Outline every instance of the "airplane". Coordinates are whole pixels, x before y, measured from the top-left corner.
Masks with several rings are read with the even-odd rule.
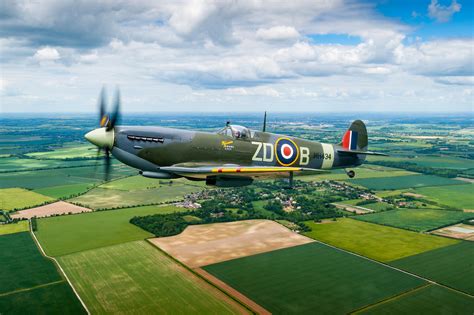
[[[290,136],[266,132],[266,112],[265,112],[262,131],[252,130],[246,127],[229,123],[217,132],[204,132],[163,127],[139,126],[115,126],[119,117],[120,101],[120,94],[117,89],[114,105],[114,111],[110,115],[105,112],[106,102],[103,88],[99,99],[100,117],[100,127],[89,132],[84,136],[87,140],[98,147],[99,151],[105,150],[106,179],[110,171],[110,153],[119,161],[139,170],[139,174],[145,177],[159,179],[167,179],[184,178],[195,181],[205,181],[207,185],[221,187],[236,187],[250,185],[255,179],[286,177],[289,181],[289,186],[293,188],[293,176],[325,173],[333,169],[346,169],[356,167],[363,164],[367,155],[387,155],[382,153],[368,151],[368,137],[365,124],[360,120],[355,120],[344,134],[340,143],[331,144],[312,141]],[[349,178],[355,177],[355,170],[345,170]]]

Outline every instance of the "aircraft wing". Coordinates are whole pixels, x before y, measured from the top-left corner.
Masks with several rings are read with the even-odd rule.
[[[198,178],[205,178],[209,176],[216,176],[220,175],[227,176],[260,177],[266,177],[270,178],[275,177],[287,177],[291,171],[296,175],[312,175],[316,173],[329,173],[325,170],[296,167],[260,166],[203,166],[191,167],[171,166],[169,167],[160,167],[160,170],[176,174],[177,175],[185,177]]]
[[[377,152],[370,151],[352,150],[342,149],[338,149],[337,152],[339,153],[353,155],[358,155],[356,154],[364,155],[383,156],[389,156],[388,154]]]

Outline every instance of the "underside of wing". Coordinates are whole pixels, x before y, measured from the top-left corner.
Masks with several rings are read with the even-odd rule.
[[[327,173],[327,171],[316,169],[312,169],[299,167],[257,166],[203,166],[193,167],[171,166],[169,167],[161,167],[160,170],[164,171],[188,178],[205,179],[210,176],[231,177],[271,178],[287,177],[291,171],[296,175],[308,175],[318,173]]]

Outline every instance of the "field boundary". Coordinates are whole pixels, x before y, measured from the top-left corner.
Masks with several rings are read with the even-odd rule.
[[[434,284],[426,283],[426,284],[416,287],[406,291],[394,296],[390,297],[387,298],[378,302],[364,306],[358,309],[352,311],[348,314],[358,314],[363,311],[370,309],[377,306],[382,305],[391,301],[399,299],[414,292],[418,291],[431,286],[436,285]]]
[[[30,233],[33,237],[34,240],[36,244],[43,256],[53,261],[64,277],[69,284],[75,294],[86,311],[88,315],[92,315],[91,314],[89,310],[84,302],[81,298],[70,280],[66,274],[61,266],[55,258],[47,255],[43,249],[40,243],[32,229],[31,222],[29,219],[30,224],[29,225],[30,229]]]
[[[243,307],[248,310],[252,313],[255,313],[254,309],[253,309],[248,305],[234,296],[222,289],[206,278],[202,276],[202,275],[178,260],[174,257],[150,241],[151,238],[147,238],[145,241],[151,246],[165,255],[184,268],[199,278],[218,290]]]
[[[378,264],[389,268],[417,278],[427,282],[459,293],[474,299],[474,295],[472,295],[466,292],[459,290],[427,278],[421,276],[417,274],[407,271],[379,261],[361,255],[351,251],[340,248],[337,247],[318,240],[314,240],[319,243],[340,251],[359,257],[364,259]]]
[[[33,287],[25,288],[7,292],[3,293],[0,294],[0,298],[1,297],[12,295],[18,293],[25,292],[33,290],[40,288],[49,286],[57,284],[64,283],[65,282],[63,278],[62,280],[55,281],[38,285]]]
[[[260,305],[240,292],[218,278],[205,271],[204,269],[198,267],[192,270],[196,273],[207,280],[222,291],[228,294],[233,296],[244,303],[254,311],[258,314],[263,314],[268,315],[272,313],[270,312]]]

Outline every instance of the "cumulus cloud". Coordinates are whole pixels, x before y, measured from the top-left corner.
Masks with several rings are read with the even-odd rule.
[[[300,35],[298,31],[294,27],[286,26],[275,26],[267,29],[263,28],[258,29],[256,33],[256,37],[263,40],[270,41],[284,41],[297,39]]]
[[[49,47],[43,47],[45,48],[38,49],[33,58],[40,62],[47,61],[55,61],[60,59],[61,58],[59,53],[57,49]]]
[[[49,0],[38,2],[19,0],[1,2],[0,15],[0,62],[3,70],[10,77],[36,76],[38,89],[29,93],[41,95],[74,88],[79,92],[77,98],[83,100],[84,95],[96,95],[98,87],[107,82],[129,88],[134,96],[127,99],[134,104],[160,102],[202,102],[203,98],[209,98],[209,102],[223,103],[238,99],[269,98],[273,101],[315,99],[327,101],[355,97],[361,100],[386,99],[394,95],[410,99],[425,97],[416,87],[428,91],[430,86],[436,86],[435,93],[441,93],[440,86],[452,89],[473,82],[473,39],[442,40],[438,39],[412,42],[405,40],[412,28],[396,20],[382,16],[373,5],[355,0],[297,0],[285,2],[278,0],[181,0],[169,2],[110,0],[95,2],[84,0]],[[445,7],[432,0],[430,16],[442,21],[461,9],[456,1]],[[312,35],[328,36],[335,35],[360,38],[359,42],[319,43]],[[397,91],[390,91],[386,82],[392,77],[400,79]],[[48,66],[30,68],[31,60]],[[56,96],[51,102],[57,102],[61,97]],[[346,82],[351,82],[350,86],[340,87]],[[311,82],[303,88],[301,82]],[[410,94],[406,86],[410,82]],[[312,85],[325,87],[316,89]],[[54,85],[62,88],[53,90]]]
[[[438,3],[438,0],[431,0],[431,2],[428,7],[428,16],[433,19],[437,21],[442,23],[450,21],[452,17],[455,13],[460,12],[462,6],[455,0],[452,0],[451,4],[448,6],[444,6]]]

